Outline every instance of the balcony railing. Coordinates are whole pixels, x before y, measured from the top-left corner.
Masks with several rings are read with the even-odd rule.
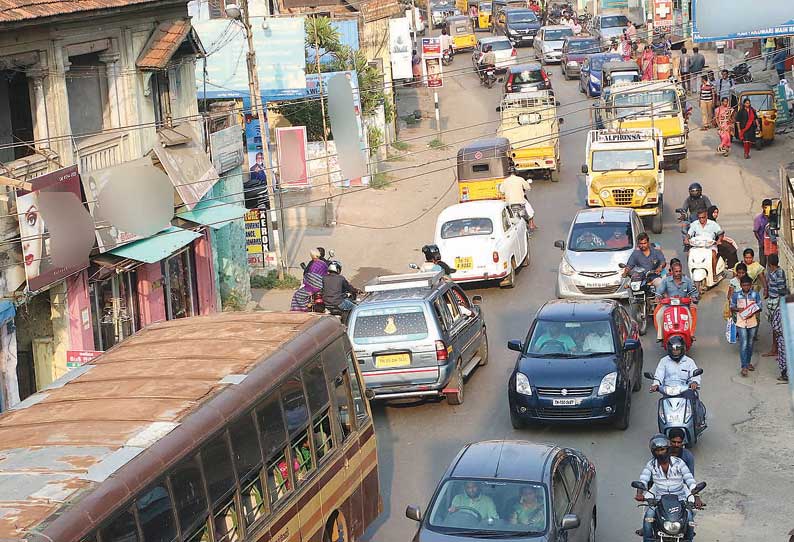
[[[50,165],[48,158],[42,154],[35,154],[18,159],[0,166],[0,175],[4,175],[15,179],[24,180],[29,180],[48,172]]]
[[[101,134],[81,140],[77,145],[77,152],[79,159],[80,171],[82,175],[96,170],[118,165],[129,160],[128,151],[128,134],[109,133],[111,134]]]

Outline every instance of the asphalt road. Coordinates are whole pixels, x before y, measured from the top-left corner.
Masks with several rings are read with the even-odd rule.
[[[629,483],[636,478],[649,455],[647,440],[656,430],[656,395],[649,394],[646,387],[634,396],[630,427],[626,432],[603,426],[550,426],[519,431],[511,429],[505,385],[517,357],[506,349],[507,339],[524,338],[536,310],[553,296],[560,251],[552,246],[555,240],[564,238],[574,213],[584,206],[584,183],[580,171],[592,102],[577,91],[577,81],[564,81],[557,65],[549,67],[564,123],[561,150],[563,164],[560,182],[535,181],[530,195],[540,229],[533,238],[531,266],[520,273],[514,290],[501,290],[495,286],[468,291],[482,295],[490,343],[490,363],[473,374],[466,384],[465,404],[455,407],[439,401],[404,405],[374,405],[384,512],[367,534],[369,541],[388,542],[411,540],[417,524],[403,516],[407,504],[419,504],[424,509],[443,471],[464,443],[490,439],[520,439],[579,448],[595,462],[598,474],[598,539],[604,541],[639,540],[633,532],[641,525],[641,511],[636,508]],[[699,532],[710,540],[730,521],[731,531],[747,529],[746,504],[753,497],[735,488],[736,478],[752,478],[753,462],[731,463],[746,454],[735,430],[757,403],[753,379],[738,378],[738,351],[724,341],[724,321],[721,316],[726,284],[706,293],[701,304],[697,342],[691,354],[705,371],[702,396],[709,410],[709,429],[695,450],[698,478],[710,483],[702,496],[709,506],[699,517]],[[753,212],[768,195],[777,170],[772,148],[755,154],[753,160],[742,161],[738,145],[729,159],[715,156],[716,134],[691,131],[689,174],[667,171],[665,222],[664,233],[651,239],[660,244],[667,257],[680,256],[680,233],[672,211],[685,196],[688,183],[697,179],[704,184],[706,194],[722,208],[721,225],[743,246],[753,246],[750,230]],[[472,73],[446,78],[440,94],[444,129],[478,125],[463,132],[468,137],[492,135],[497,124],[481,124],[496,119],[501,88],[485,89]],[[645,370],[653,371],[662,353],[652,329],[643,341]],[[471,66],[470,54],[460,54],[446,71],[452,73]],[[758,350],[769,350],[768,327],[765,323]],[[774,362],[758,359],[759,371],[772,374]],[[735,532],[720,532],[720,541],[743,539]],[[769,536],[779,536],[778,526],[767,524]],[[531,49],[520,49],[519,56],[531,55]]]

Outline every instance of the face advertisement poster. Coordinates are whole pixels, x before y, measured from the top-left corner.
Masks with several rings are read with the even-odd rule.
[[[424,75],[426,82],[428,88],[439,88],[443,86],[442,71],[442,66],[440,58],[428,58],[423,58]]]

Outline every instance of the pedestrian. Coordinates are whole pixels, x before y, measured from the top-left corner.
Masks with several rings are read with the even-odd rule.
[[[720,139],[720,143],[717,148],[717,152],[725,156],[729,155],[731,144],[731,136],[734,124],[734,111],[729,105],[729,98],[725,97],[720,100],[720,106],[715,110],[714,121],[717,128]]]
[[[631,42],[628,36],[626,29],[624,29],[621,37],[620,48],[622,57],[624,61],[631,61],[632,51]]]
[[[783,382],[788,382],[789,380],[787,371],[786,348],[782,326],[782,318],[780,305],[778,305],[772,315],[771,324],[776,342],[776,359],[780,370],[780,374],[777,378],[778,381]]]
[[[626,27],[626,31],[629,38],[632,43],[635,43],[637,39],[637,30],[634,24],[630,19],[627,23]]]
[[[734,86],[734,82],[732,78],[730,78],[730,72],[726,69],[721,70],[721,77],[717,82],[715,86],[716,95],[718,100],[720,101],[724,98],[730,98],[731,90]]]
[[[654,79],[654,55],[650,43],[647,43],[644,47],[642,55],[640,59],[640,64],[642,75],[641,79],[644,81],[650,81]]]
[[[745,248],[743,252],[743,262],[746,266],[747,270],[747,274],[750,278],[752,282],[754,291],[759,292],[766,290],[766,277],[764,273],[764,268],[761,264],[754,260],[755,251],[751,248]]]
[[[723,317],[726,319],[732,319],[735,321],[730,309],[730,304],[733,294],[741,290],[740,282],[742,277],[747,276],[747,267],[743,262],[739,262],[734,269],[734,276],[729,281]]]
[[[774,254],[778,254],[778,250],[777,235],[776,231],[772,228],[770,223],[766,223],[768,224],[764,227],[763,248],[763,255],[765,259]]]
[[[750,147],[756,142],[756,131],[760,131],[760,119],[755,110],[752,106],[749,98],[745,98],[742,103],[742,107],[736,115],[736,122],[738,126],[738,137],[743,144],[744,152],[744,159],[750,159]]]
[[[738,247],[735,241],[731,238],[723,234],[720,238],[717,239],[717,254],[724,259],[727,268],[732,268],[736,266],[738,262]],[[708,219],[718,224],[719,210],[717,206],[712,205],[707,208]]]
[[[755,370],[752,360],[754,342],[758,326],[758,314],[762,307],[760,295],[752,289],[752,279],[748,276],[744,276],[740,282],[741,290],[733,294],[730,307],[736,318],[737,333],[740,345],[740,352],[741,376],[746,377],[749,371]]]
[[[785,272],[779,265],[778,254],[770,254],[767,259],[765,296],[768,319],[771,325],[774,312],[779,306],[782,298],[788,295],[787,278]],[[774,327],[772,327],[773,338],[772,349],[767,353],[762,356],[769,357],[777,356],[777,339]]]
[[[412,72],[414,85],[416,85],[420,82],[421,78],[421,58],[416,50],[412,50]]]
[[[702,81],[699,86],[699,97],[701,113],[701,119],[702,123],[701,130],[707,131],[712,123],[713,106],[715,93],[710,80],[710,72],[704,76]]]
[[[764,247],[765,228],[769,223],[769,216],[772,204],[772,200],[767,198],[762,201],[762,212],[757,215],[754,219],[753,232],[758,244],[759,260],[762,266],[766,266],[766,257]]]
[[[694,47],[692,56],[690,60],[690,72],[694,82],[693,92],[698,93],[701,86],[701,80],[706,63],[705,58],[699,51],[699,47]]]
[[[765,64],[763,70],[766,71],[771,61],[774,49],[776,45],[774,37],[767,37],[763,42],[763,55]]]
[[[779,80],[785,79],[785,64],[787,57],[787,48],[781,47],[776,51],[775,51],[772,58]]]
[[[679,65],[680,74],[682,85],[688,96],[691,92],[690,70],[691,62],[691,58],[687,52],[686,48],[682,47],[680,52]]]

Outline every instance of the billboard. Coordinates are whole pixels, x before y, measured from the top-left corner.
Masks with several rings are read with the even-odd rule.
[[[794,13],[790,2],[782,2],[778,0],[755,0],[752,5],[752,9],[748,9],[747,3],[742,0],[693,0],[692,5],[693,37],[694,42],[705,42],[742,39],[754,39],[768,37],[778,37],[794,35]]]
[[[653,9],[653,26],[654,30],[664,30],[669,32],[673,25],[673,4],[672,0],[654,0]]]
[[[390,55],[392,71],[392,80],[409,79],[413,77],[412,73],[411,58],[412,46],[409,22],[406,17],[389,19],[390,43]]]
[[[276,135],[279,169],[279,184],[283,187],[304,187],[309,186],[307,167],[307,134],[305,125],[294,127],[284,127],[276,128]]]

